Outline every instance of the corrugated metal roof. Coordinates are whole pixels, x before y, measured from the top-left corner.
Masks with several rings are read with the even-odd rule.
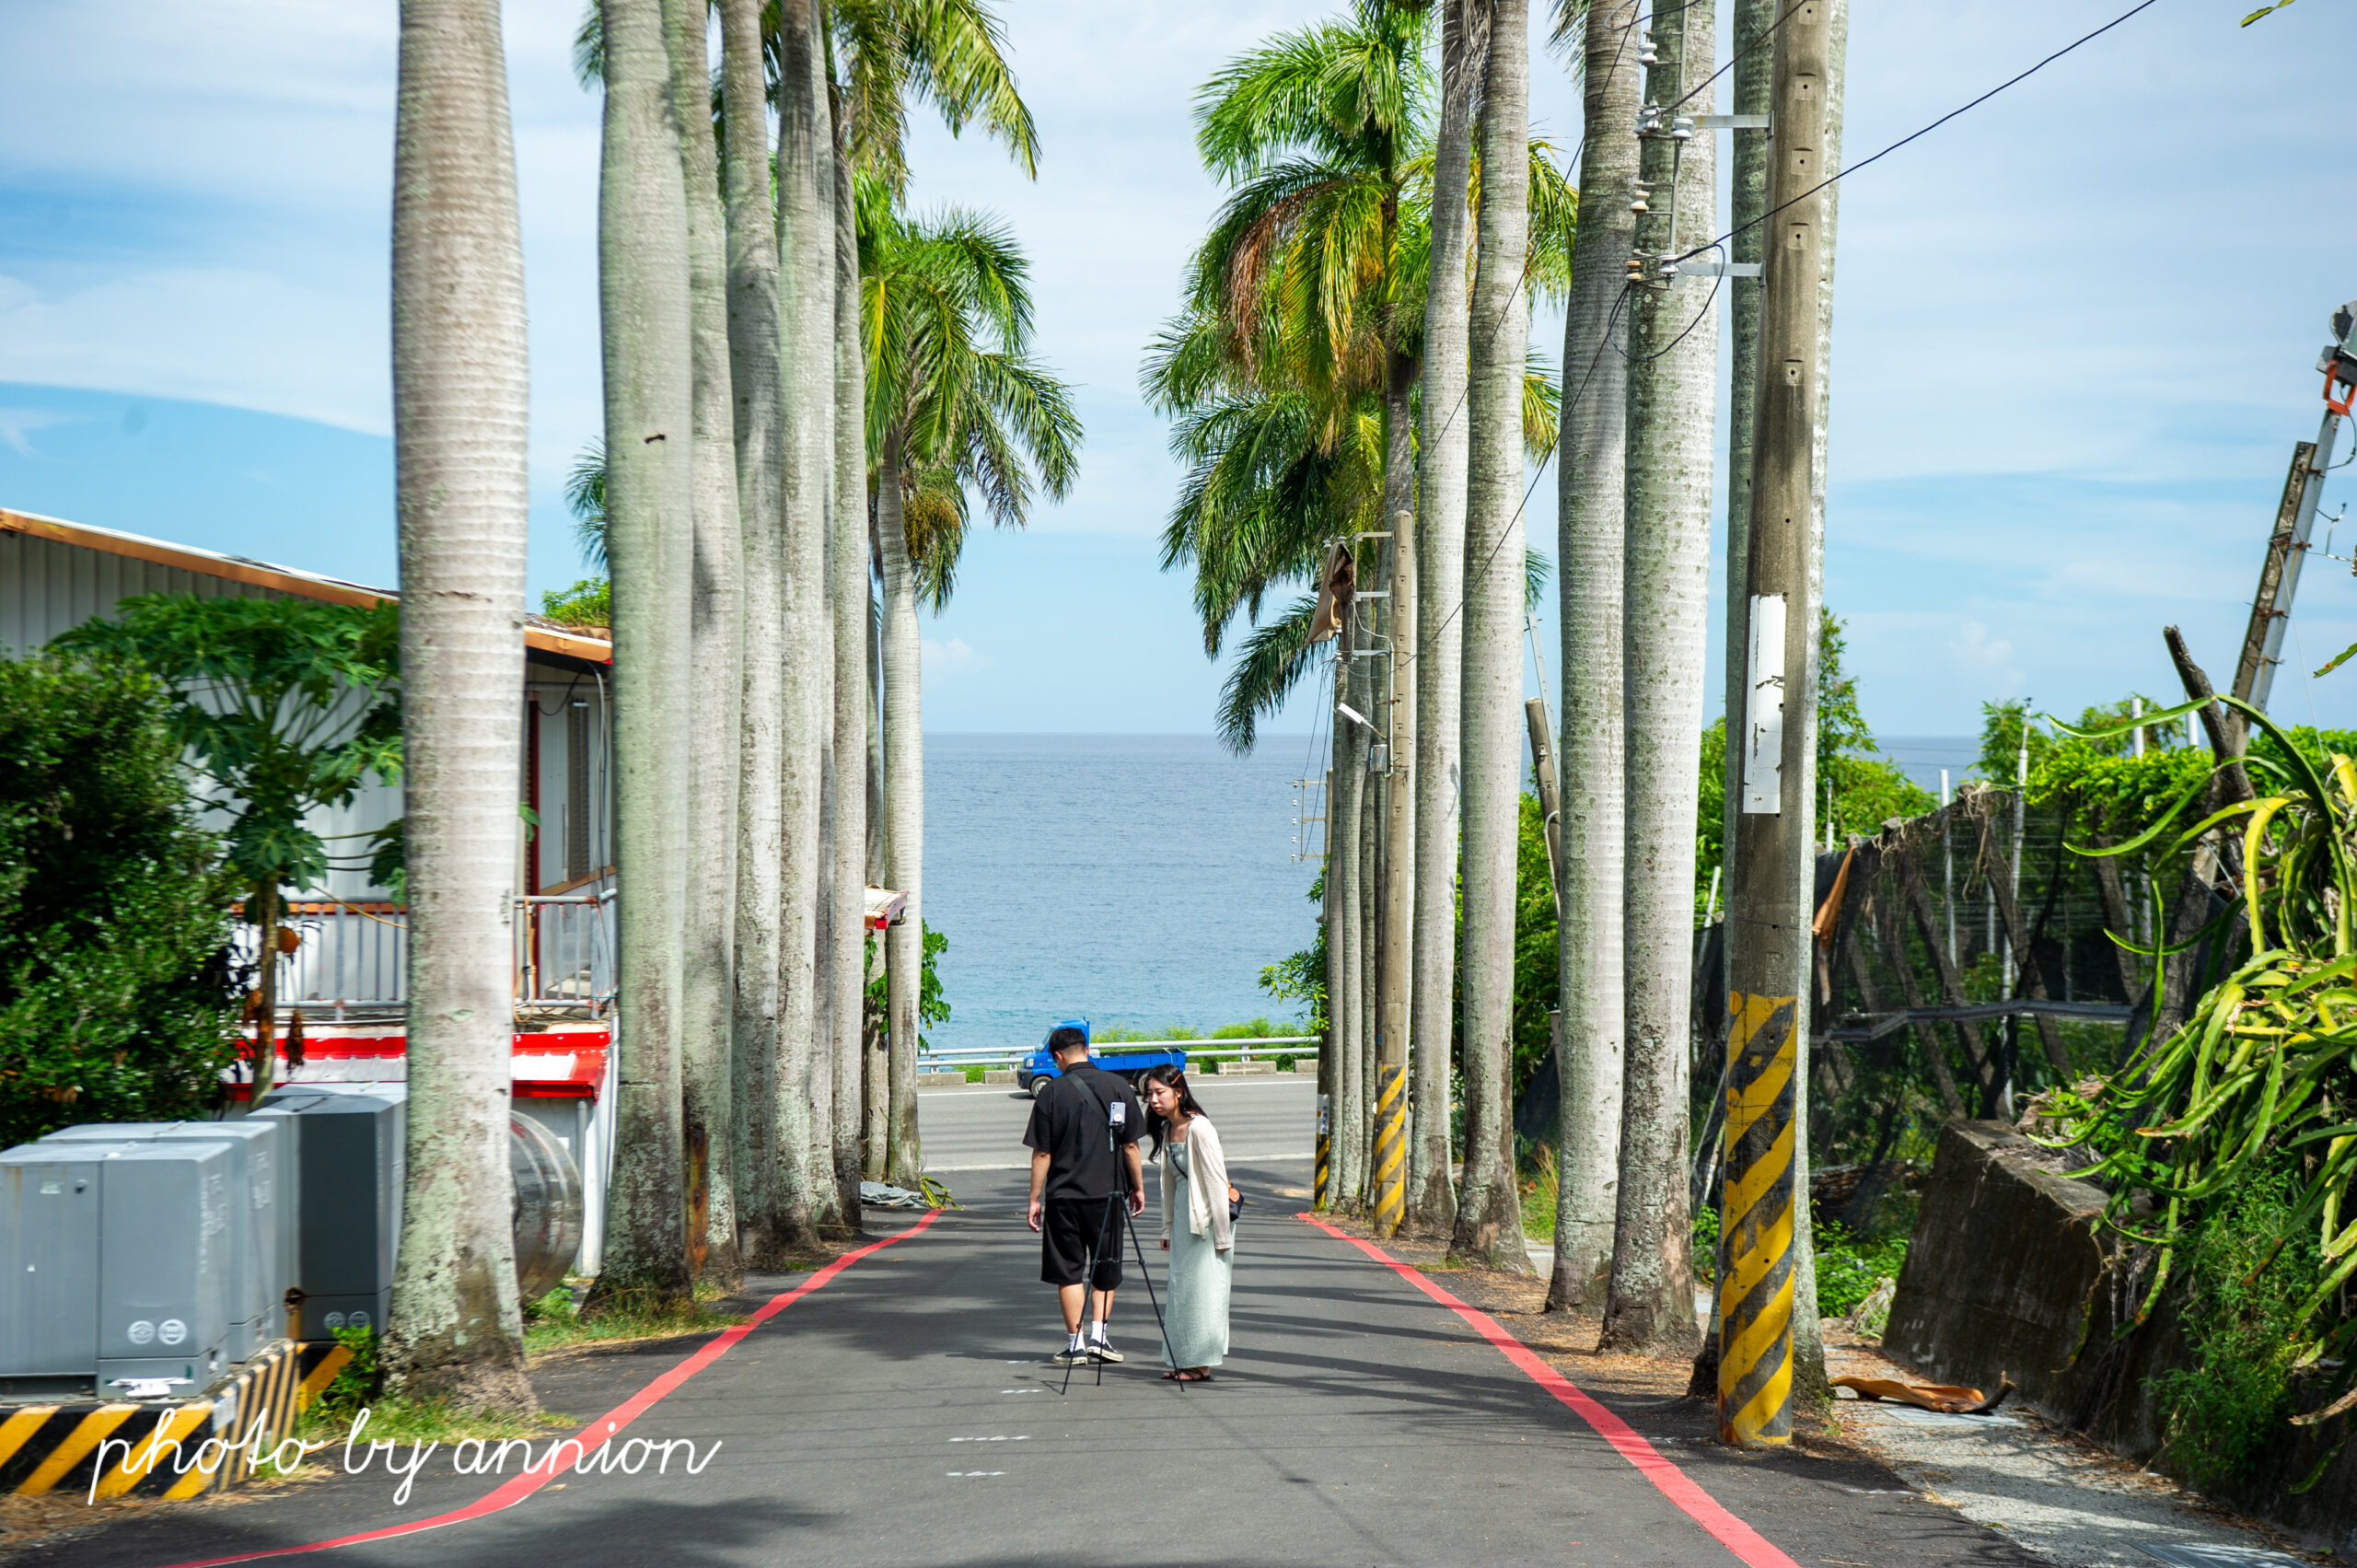
[[[399,599],[396,592],[246,558],[0,507],[0,537],[17,535],[88,550],[167,569],[328,602],[365,606]],[[527,648],[605,664],[612,663],[612,641],[556,625],[542,617],[528,616],[525,632]],[[125,587],[125,592],[171,590],[144,586]],[[111,607],[93,606],[81,619]]]

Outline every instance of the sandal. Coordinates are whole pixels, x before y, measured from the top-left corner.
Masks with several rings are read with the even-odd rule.
[[[1166,1371],[1162,1376],[1165,1380],[1185,1383],[1212,1381],[1212,1376],[1208,1371],[1193,1371],[1175,1369]]]

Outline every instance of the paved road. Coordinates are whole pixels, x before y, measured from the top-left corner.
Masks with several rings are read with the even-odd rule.
[[[1011,1173],[975,1173],[961,1184],[967,1206],[851,1267],[772,1320],[641,1416],[627,1435],[724,1444],[701,1474],[574,1475],[508,1509],[421,1534],[340,1548],[308,1561],[389,1568],[664,1563],[667,1568],[807,1565],[1400,1564],[1709,1565],[1739,1561],[1602,1439],[1457,1318],[1354,1249],[1289,1217],[1264,1216],[1239,1230],[1232,1356],[1213,1385],[1187,1390],[1157,1379],[1150,1315],[1133,1285],[1118,1304],[1115,1336],[1132,1359],[1097,1383],[1042,1363],[1058,1334]],[[2032,1565],[2038,1560],[1911,1493],[1877,1467],[1794,1455],[1742,1460],[1699,1441],[1700,1419],[1640,1400],[1617,1407],[1711,1494],[1784,1553],[1766,1562]],[[200,1511],[132,1517],[24,1560],[75,1568],[155,1568],[302,1545],[434,1516],[483,1499],[495,1482],[450,1471],[447,1454],[431,1457],[405,1508],[380,1470]],[[621,1401],[683,1359],[676,1342],[558,1361],[537,1375],[548,1405],[587,1418]],[[1298,1167],[1238,1164],[1248,1186],[1298,1180]]]
[[[921,1091],[918,1097],[920,1131],[928,1170],[954,1178],[959,1173],[1025,1168],[1030,1156],[1020,1141],[1033,1104],[1029,1096],[1000,1085]],[[1201,1075],[1190,1079],[1200,1101],[1219,1128],[1230,1160],[1310,1159],[1314,1151],[1316,1082],[1312,1074],[1249,1077]]]

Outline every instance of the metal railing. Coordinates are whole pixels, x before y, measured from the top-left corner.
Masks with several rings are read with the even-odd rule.
[[[1189,1058],[1252,1060],[1259,1056],[1318,1057],[1320,1036],[1296,1036],[1214,1040],[1110,1040],[1098,1043],[1095,1049],[1099,1051],[1184,1048]],[[973,1048],[922,1051],[918,1059],[918,1067],[1009,1064],[1027,1059],[1039,1049],[1036,1045],[1018,1048]],[[1276,1050],[1259,1049],[1271,1046],[1284,1048]]]
[[[398,903],[298,900],[288,904],[284,923],[302,938],[296,949],[276,958],[277,998],[281,1014],[297,1011],[320,1021],[345,1021],[397,1013],[406,1005],[407,913]],[[515,900],[512,959],[516,1002],[561,1008],[585,1007],[594,1016],[606,1010],[615,995],[615,889],[607,891],[529,896]],[[257,954],[258,931],[241,923],[232,936],[238,957],[250,964]]]

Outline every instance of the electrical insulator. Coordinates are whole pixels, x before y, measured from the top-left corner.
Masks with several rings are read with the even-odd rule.
[[[1659,63],[1656,41],[1655,36],[1648,30],[1642,35],[1641,47],[1640,66],[1650,66]]]
[[[1694,127],[1692,119],[1686,116],[1678,116],[1673,120],[1670,134],[1674,140],[1683,142],[1690,139],[1693,134]]]

